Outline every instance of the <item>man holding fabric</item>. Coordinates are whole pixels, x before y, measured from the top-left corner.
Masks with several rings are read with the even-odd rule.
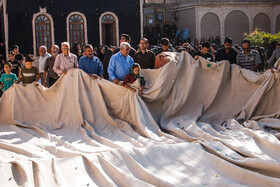
[[[68,69],[77,68],[78,66],[77,56],[74,54],[70,53],[70,46],[68,42],[63,42],[61,45],[61,47],[62,53],[57,55],[53,68],[54,71],[60,76],[63,74],[67,74]]]
[[[256,50],[252,50],[251,48],[251,44],[249,40],[243,40],[242,43],[242,47],[243,51],[239,52],[236,58],[237,65],[238,65],[242,68],[248,69],[252,71],[256,71],[258,68],[259,64],[261,64],[261,60],[259,54]]]
[[[122,42],[120,46],[120,52],[119,52],[111,57],[108,68],[109,80],[114,82],[116,84],[120,83],[118,82],[124,80],[125,76],[131,72],[131,68],[133,64],[134,63],[132,58],[128,55],[130,51],[130,44],[126,42]]]
[[[104,70],[103,71],[103,66],[98,57],[94,56],[93,53],[93,47],[90,45],[88,44],[84,46],[85,52],[86,55],[80,58],[79,63],[79,68],[86,72],[89,76],[94,78],[95,79],[99,78],[97,77],[103,78]]]

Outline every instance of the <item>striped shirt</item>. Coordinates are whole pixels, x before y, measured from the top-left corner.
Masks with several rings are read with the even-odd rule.
[[[241,68],[250,69],[254,68],[256,64],[261,64],[261,60],[259,54],[256,50],[252,50],[246,55],[245,56],[244,51],[239,52],[236,58],[237,66],[238,64]]]

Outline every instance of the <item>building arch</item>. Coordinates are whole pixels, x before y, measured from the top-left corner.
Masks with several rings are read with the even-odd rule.
[[[110,12],[105,12],[103,13],[102,13],[99,19],[99,23],[100,41],[100,45],[113,45],[118,47],[119,45],[119,22],[118,18],[114,13]]]
[[[67,16],[66,20],[67,26],[67,41],[69,42],[70,46],[73,46],[74,43],[77,42],[82,46],[83,44],[87,44],[88,43],[87,32],[87,20],[84,14],[83,14],[79,12],[72,12]]]
[[[253,22],[253,29],[257,28],[262,30],[263,31],[267,32],[271,32],[270,27],[271,29],[271,23],[270,19],[268,15],[264,13],[259,13],[254,17]]]
[[[50,52],[51,48],[51,47],[54,43],[54,24],[53,19],[51,15],[45,12],[40,12],[33,15],[32,23],[33,29],[33,50],[34,56],[39,56],[39,48],[41,45],[45,45],[47,47],[47,51]]]
[[[218,16],[215,13],[209,12],[205,14],[204,14],[201,19],[201,38],[204,38],[207,42],[209,38],[212,37],[215,39],[217,35],[218,37],[219,35],[219,39],[221,35],[220,30],[220,20]]]
[[[249,31],[249,22],[248,18],[245,13],[239,10],[234,10],[227,15],[225,19],[225,35],[226,37],[230,37],[233,39],[233,43],[237,43],[240,44],[244,37],[244,33],[248,33]]]

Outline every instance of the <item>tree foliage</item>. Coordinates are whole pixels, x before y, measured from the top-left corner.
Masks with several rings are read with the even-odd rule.
[[[264,31],[260,31],[262,30],[257,28],[252,33],[248,34],[249,33],[244,33],[245,39],[249,40],[251,43],[251,45],[257,45],[261,47],[266,47],[270,44],[272,43],[279,42],[280,40],[280,32],[275,34],[272,34]]]

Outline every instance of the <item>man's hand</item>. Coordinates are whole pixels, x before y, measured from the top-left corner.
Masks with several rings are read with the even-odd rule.
[[[196,55],[194,58],[196,60],[198,60],[199,56]]]
[[[117,83],[118,85],[119,81],[118,79],[114,79],[113,81],[116,85]]]
[[[98,76],[93,74],[89,74],[91,78],[92,76],[93,79],[97,79],[98,77]]]
[[[140,90],[139,95],[141,98],[142,96],[142,92]]]
[[[133,92],[136,92],[136,89],[132,88],[129,89]]]
[[[47,87],[47,82],[45,82],[44,81],[43,86]]]
[[[67,70],[62,70],[62,73],[66,75],[67,74]]]

